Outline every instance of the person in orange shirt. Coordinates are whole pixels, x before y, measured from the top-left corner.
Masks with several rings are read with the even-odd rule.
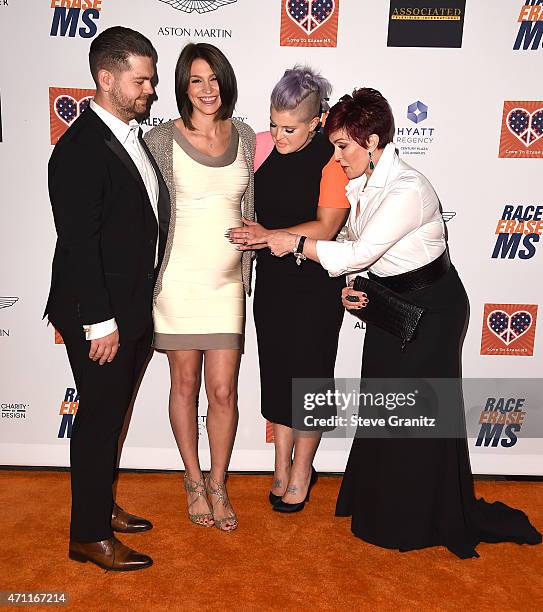
[[[323,431],[306,431],[301,412],[292,400],[292,379],[297,378],[320,378],[332,385],[339,333],[343,318],[341,292],[345,284],[345,277],[332,278],[318,265],[298,254],[283,258],[274,257],[264,243],[274,231],[285,229],[298,235],[300,241],[308,237],[333,241],[345,223],[350,207],[345,191],[347,178],[333,158],[334,148],[318,130],[327,111],[331,87],[328,81],[308,67],[296,66],[284,74],[271,93],[270,131],[258,134],[255,169],[255,209],[258,222],[244,220],[244,228],[231,228],[227,237],[242,250],[256,249],[257,255],[254,313],[259,352],[262,414],[273,426],[275,453],[274,480],[268,497],[275,511],[294,512],[302,510],[317,476],[312,464]]]

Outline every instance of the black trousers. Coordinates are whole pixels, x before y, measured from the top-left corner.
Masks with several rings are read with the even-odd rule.
[[[85,340],[83,334],[63,330],[61,326],[54,325],[63,336],[79,396],[79,406],[72,430],[70,453],[72,500],[70,538],[78,542],[86,543],[100,541],[112,537],[111,516],[113,505],[113,485],[115,481],[119,438],[135,387],[150,351],[153,329],[151,323],[147,330],[137,339],[120,339],[120,347],[113,361],[101,366],[89,358],[90,342]]]

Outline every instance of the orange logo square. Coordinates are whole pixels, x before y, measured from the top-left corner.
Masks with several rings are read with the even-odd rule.
[[[527,304],[485,304],[484,309],[482,337],[480,355],[532,356],[534,351],[535,334],[538,306]]]
[[[499,158],[543,158],[543,101],[538,101],[504,101],[499,154]]]
[[[49,87],[49,93],[50,115],[50,124],[51,144],[55,145],[68,128],[80,115],[88,106],[95,93],[95,89],[87,89],[65,88]]]
[[[308,47],[337,47],[339,0],[281,0],[281,21],[280,46]]]

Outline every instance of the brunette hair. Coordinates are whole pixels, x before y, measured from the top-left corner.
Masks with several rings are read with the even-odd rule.
[[[129,68],[128,57],[133,56],[138,56],[151,58],[155,64],[157,60],[157,53],[150,40],[140,33],[132,29],[120,26],[114,26],[103,31],[91,43],[89,54],[89,60],[90,70],[94,81],[98,86],[98,73],[101,68],[111,71],[123,71]]]
[[[236,77],[233,68],[224,54],[216,47],[207,43],[189,43],[183,48],[177,62],[175,70],[175,92],[178,110],[185,126],[191,130],[195,129],[190,119],[194,108],[187,94],[190,78],[192,62],[197,59],[201,59],[208,63],[215,75],[219,86],[221,101],[221,106],[216,116],[216,120],[224,120],[232,117],[238,94]]]
[[[378,149],[382,149],[393,140],[394,132],[394,118],[389,104],[379,91],[371,88],[361,88],[353,91],[352,95],[344,95],[331,109],[325,125],[325,134],[329,137],[332,133],[344,130],[349,137],[366,149],[370,135],[375,134],[379,137]]]

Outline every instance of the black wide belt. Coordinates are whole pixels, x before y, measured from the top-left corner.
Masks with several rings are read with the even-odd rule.
[[[368,271],[369,278],[374,281],[379,283],[388,288],[399,293],[406,293],[422,289],[432,285],[448,271],[451,265],[448,249],[444,249],[446,250],[436,259],[422,267],[399,275],[380,277]]]

